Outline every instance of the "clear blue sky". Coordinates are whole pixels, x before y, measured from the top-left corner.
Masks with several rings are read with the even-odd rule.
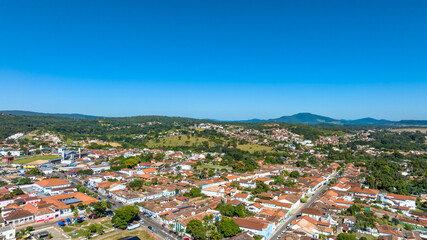
[[[187,1],[183,0],[161,1],[34,1],[0,0],[0,109],[15,109],[45,112],[80,113],[107,116],[162,115],[233,120],[255,118],[271,118],[303,112],[310,112],[336,118],[351,119],[366,117],[394,119],[427,119],[427,1],[363,1],[317,1],[237,1]]]

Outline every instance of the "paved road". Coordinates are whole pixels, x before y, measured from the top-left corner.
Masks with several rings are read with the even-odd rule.
[[[149,232],[151,232],[152,231],[148,229],[148,226],[154,227],[155,231],[154,234],[161,238],[162,239],[166,239],[168,238],[172,240],[175,239],[179,239],[179,237],[168,231],[170,230],[167,229],[162,227],[159,223],[155,222],[152,218],[147,217],[140,213],[140,217],[144,222],[145,223],[141,226]],[[105,201],[108,201],[114,204],[113,209],[117,209],[122,207],[125,206],[124,204],[100,193],[95,190],[97,189],[92,188],[89,186],[85,185],[86,188],[95,193],[99,196],[98,197]],[[70,181],[75,184],[83,184],[76,178],[71,178]]]
[[[323,191],[329,187],[327,183],[321,187],[314,193],[312,197],[309,198],[307,202],[301,205],[291,213],[290,217],[287,219],[285,221],[281,227],[277,228],[275,232],[273,234],[269,239],[274,240],[278,238],[278,237],[282,235],[282,231],[286,230],[289,224],[291,224],[301,212],[301,210],[308,207],[322,194],[323,194]],[[332,179],[336,176],[338,172],[336,174],[335,172],[331,178]]]

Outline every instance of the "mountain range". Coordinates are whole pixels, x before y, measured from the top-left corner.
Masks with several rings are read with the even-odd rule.
[[[354,120],[343,120],[335,119],[328,117],[314,114],[310,113],[299,113],[289,116],[283,116],[278,118],[270,119],[257,119],[245,120],[245,122],[274,122],[289,123],[312,124],[390,124],[395,122],[383,119],[365,118]]]
[[[3,110],[5,111],[0,111],[0,113],[8,114],[12,115],[27,116],[41,116],[58,117],[62,117],[76,119],[82,119],[99,118],[99,116],[95,116],[80,114],[74,113],[70,114],[54,113],[44,113],[28,111],[16,110]]]
[[[250,122],[248,123],[267,122],[292,123],[301,124],[310,124],[314,125],[319,124],[350,125],[417,125],[427,125],[427,120],[409,120],[393,121],[382,119],[376,119],[368,117],[354,120],[350,120],[336,119],[324,116],[314,114],[310,113],[299,113],[289,116],[283,116],[278,118],[270,119],[252,119],[248,120],[236,121],[234,122]],[[44,113],[28,111],[14,110],[3,110],[5,111],[0,111],[0,113],[13,115],[28,116],[41,116],[58,117],[62,117],[76,119],[80,119],[103,118],[98,116],[87,115],[74,113],[73,114],[51,113]],[[214,120],[210,119],[210,121],[217,121],[219,120]]]

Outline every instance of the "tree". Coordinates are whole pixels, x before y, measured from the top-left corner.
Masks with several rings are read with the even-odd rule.
[[[18,188],[18,189],[13,190],[12,195],[13,196],[21,195],[26,194],[22,191],[24,190],[22,190]]]
[[[241,204],[240,204],[236,206],[235,209],[235,215],[242,218],[246,217],[245,210],[246,210],[244,206]]]
[[[237,171],[238,172],[244,172],[246,170],[246,166],[244,162],[242,161],[236,161],[233,165],[232,163],[233,170]]]
[[[134,190],[140,189],[144,184],[145,182],[145,180],[141,179],[134,179],[133,181],[129,183],[129,187]]]
[[[274,184],[279,185],[283,185],[285,181],[285,180],[283,176],[279,175],[280,176],[274,177]]]
[[[220,233],[217,231],[211,231],[211,233],[209,235],[209,239],[212,240],[221,240],[222,238],[221,233]]]
[[[226,217],[224,217],[221,219],[222,220],[217,222],[217,226],[219,230],[220,233],[225,237],[231,237],[236,235],[241,232],[241,230],[235,221]]]
[[[266,192],[270,190],[268,186],[268,185],[261,181],[257,181],[256,186],[256,188],[252,189],[252,193],[254,194],[258,194],[264,192]]]
[[[80,211],[81,210],[85,209],[85,207],[83,203],[81,202],[80,201],[77,205],[77,207]]]
[[[129,159],[125,161],[125,165],[130,168],[132,168],[138,164],[138,161],[134,159]]]
[[[111,221],[114,226],[122,229],[126,228],[127,224],[131,222],[138,217],[139,209],[137,206],[125,206],[121,208],[116,210],[115,211],[115,215],[113,216]]]
[[[215,171],[213,169],[209,169],[208,174],[209,177],[211,177],[215,176]]]
[[[212,224],[213,222],[214,216],[212,214],[204,216],[203,221],[203,223],[206,228]]]
[[[336,239],[337,240],[357,240],[356,236],[352,233],[342,233],[338,235]]]
[[[105,216],[107,210],[111,208],[111,202],[105,201],[100,201],[98,202],[94,202],[89,205],[91,208],[91,212],[98,217],[102,217]]]
[[[234,215],[235,210],[233,206],[224,202],[221,202],[217,205],[216,210],[220,211],[220,213],[224,216],[233,217]]]
[[[38,168],[33,168],[31,169],[27,172],[29,175],[42,175],[42,174]]]
[[[199,220],[191,220],[187,225],[186,231],[192,236],[196,239],[203,240],[207,239],[206,238],[206,230],[203,225],[203,223]]]
[[[289,176],[289,177],[294,178],[299,178],[301,176],[299,172],[297,171],[292,171]]]
[[[297,163],[296,161],[296,166],[302,168],[306,167],[307,165],[308,164],[304,161],[298,161]]]
[[[197,187],[193,187],[188,194],[184,194],[187,196],[192,198],[202,196],[203,194],[201,193],[201,189]]]
[[[30,178],[19,178],[18,180],[17,178],[17,183],[20,184],[30,184],[32,182]]]
[[[94,171],[91,169],[84,169],[86,170],[81,170],[77,171],[77,173],[75,174],[80,175],[93,175]]]

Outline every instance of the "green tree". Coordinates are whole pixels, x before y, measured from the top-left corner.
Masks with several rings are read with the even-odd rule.
[[[222,238],[221,233],[220,233],[217,231],[211,231],[211,233],[209,235],[209,239],[212,240],[221,240]]]
[[[268,185],[261,181],[257,181],[256,186],[256,188],[252,189],[252,193],[255,194],[257,194],[269,191],[271,189],[268,186]]]
[[[206,230],[203,224],[200,220],[191,220],[187,225],[186,231],[193,237],[196,239],[203,240],[207,239],[206,238]]]
[[[235,221],[226,217],[224,217],[219,221],[217,223],[217,227],[220,233],[225,237],[231,237],[236,235],[241,232],[241,230]]]
[[[301,176],[299,172],[297,171],[292,171],[289,176],[292,178],[299,178]]]
[[[193,187],[188,194],[185,194],[186,196],[194,198],[194,197],[198,197],[204,195],[201,193],[201,189],[197,187]]]
[[[101,217],[105,216],[107,210],[111,208],[111,202],[105,201],[101,201],[97,202],[94,202],[89,205],[91,209],[91,212],[98,217]]]
[[[213,169],[209,169],[208,174],[209,177],[211,177],[215,176],[215,171]]]
[[[356,236],[352,233],[341,233],[337,236],[336,240],[357,240]]]
[[[224,216],[233,217],[235,212],[235,211],[234,207],[230,204],[223,202],[221,202],[217,205],[216,210],[220,211],[220,213]]]
[[[140,179],[134,179],[133,181],[129,183],[129,187],[134,190],[138,190],[139,189],[144,185],[145,181],[146,180]]]
[[[138,161],[135,159],[129,159],[125,161],[125,165],[130,168],[132,168],[138,164]]]
[[[41,173],[40,170],[37,168],[34,168],[30,169],[27,173],[30,175],[42,175],[42,171]]]
[[[240,204],[236,206],[235,209],[235,215],[242,218],[246,217],[245,210],[246,210],[244,206],[241,204]]]
[[[115,215],[113,216],[111,221],[114,226],[122,229],[126,228],[127,224],[131,222],[138,217],[139,209],[137,206],[125,206],[121,208],[116,210],[115,211]]]

